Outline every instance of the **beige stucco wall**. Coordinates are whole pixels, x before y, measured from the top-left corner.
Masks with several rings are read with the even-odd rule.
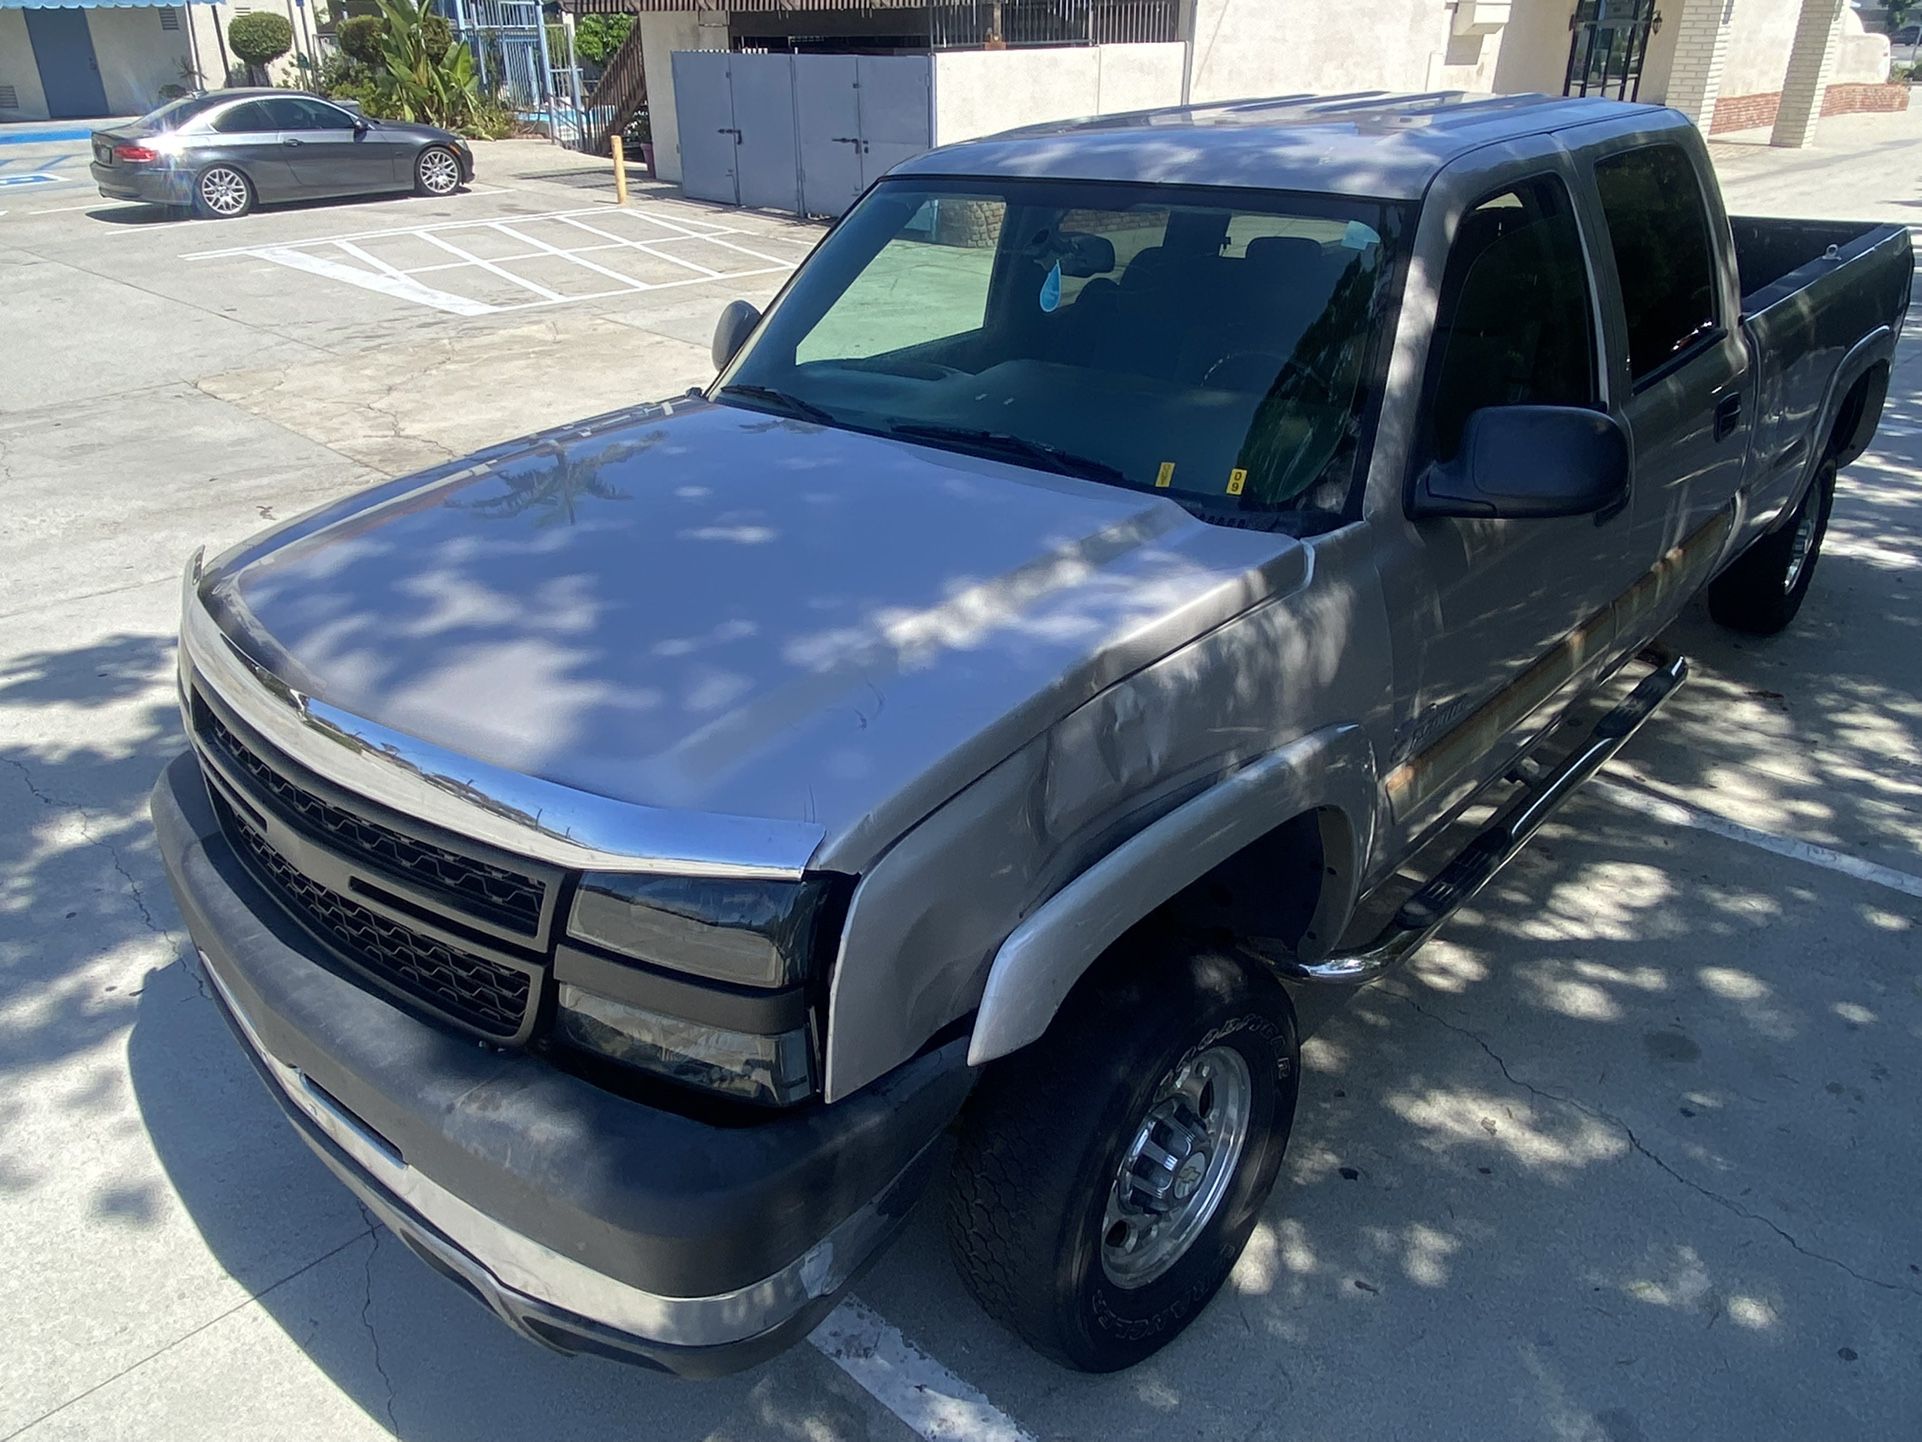
[[[1029,124],[1175,104],[1180,102],[1184,47],[1178,43],[946,52],[934,56],[934,141],[938,146]]]
[[[678,182],[682,177],[671,56],[673,51],[701,49],[701,29],[695,15],[683,13],[643,14],[638,17],[657,175],[662,179]]]
[[[117,115],[140,115],[161,103],[158,91],[164,85],[183,85],[182,70],[190,54],[184,14],[179,30],[162,31],[159,8],[98,8],[86,11],[97,63],[109,111]]]
[[[1301,92],[1330,93],[1372,89],[1413,91],[1434,88],[1486,89],[1494,82],[1502,36],[1454,37],[1452,8],[1441,0],[1343,0],[1339,3],[1307,3],[1303,0],[1193,0],[1194,53],[1190,82],[1190,98],[1198,102]],[[1519,10],[1531,0],[1515,0]]]
[[[1733,96],[1779,92],[1784,84],[1790,48],[1801,7],[1801,0],[1738,0],[1730,24],[1729,47],[1719,94]]]
[[[1830,79],[1832,83],[1879,83],[1888,80],[1890,64],[1890,44],[1887,35],[1865,33],[1859,16],[1852,10],[1844,8],[1838,52]]]
[[[44,92],[30,43],[23,12],[11,9],[0,10],[0,84],[14,86],[19,108],[0,111],[0,120],[40,120],[48,117]]]

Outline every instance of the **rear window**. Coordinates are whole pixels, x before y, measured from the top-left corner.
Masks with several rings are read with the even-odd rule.
[[[173,131],[220,103],[219,95],[195,95],[174,100],[142,116],[134,128],[150,131]]]
[[[1693,350],[1716,332],[1714,277],[1705,201],[1689,157],[1675,144],[1656,144],[1609,156],[1596,163],[1595,172],[1625,311],[1633,377],[1639,383]]]

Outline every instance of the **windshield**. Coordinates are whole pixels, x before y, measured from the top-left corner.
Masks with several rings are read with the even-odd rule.
[[[217,93],[188,96],[173,100],[144,115],[131,127],[148,131],[171,131],[219,103],[223,97]]]
[[[1033,180],[902,179],[877,186],[818,248],[748,348],[725,371],[712,394],[722,400],[1169,495],[1210,520],[1302,530],[1323,528],[1350,513],[1387,302],[1402,209],[1379,202],[1285,193]]]

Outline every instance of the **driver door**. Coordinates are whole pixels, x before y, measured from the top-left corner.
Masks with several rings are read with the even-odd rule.
[[[1396,825],[1412,836],[1509,762],[1517,731],[1572,674],[1608,648],[1609,604],[1641,571],[1628,543],[1629,509],[1557,519],[1401,518],[1401,544],[1390,547],[1400,563],[1383,565],[1391,602],[1402,615],[1395,737],[1386,786]],[[1548,172],[1501,185],[1466,207],[1454,229],[1437,301],[1436,322],[1424,370],[1409,476],[1456,456],[1468,415],[1485,407],[1531,404],[1600,408],[1604,405],[1599,320],[1578,215],[1563,178]]]
[[[273,97],[264,102],[275,121],[292,175],[301,189],[311,193],[362,194],[396,187],[391,146],[379,139],[379,131],[359,125],[354,116],[336,106],[307,96]]]

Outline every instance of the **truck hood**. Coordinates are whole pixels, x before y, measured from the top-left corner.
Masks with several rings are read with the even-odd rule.
[[[935,807],[1101,689],[1306,575],[1308,550],[1294,539],[1203,524],[1170,500],[872,436],[691,400],[638,409],[495,448],[462,464],[364,493],[229,552],[202,579],[208,606],[240,648],[310,698],[466,758],[631,806],[814,824],[822,834],[812,864],[855,869]]]

